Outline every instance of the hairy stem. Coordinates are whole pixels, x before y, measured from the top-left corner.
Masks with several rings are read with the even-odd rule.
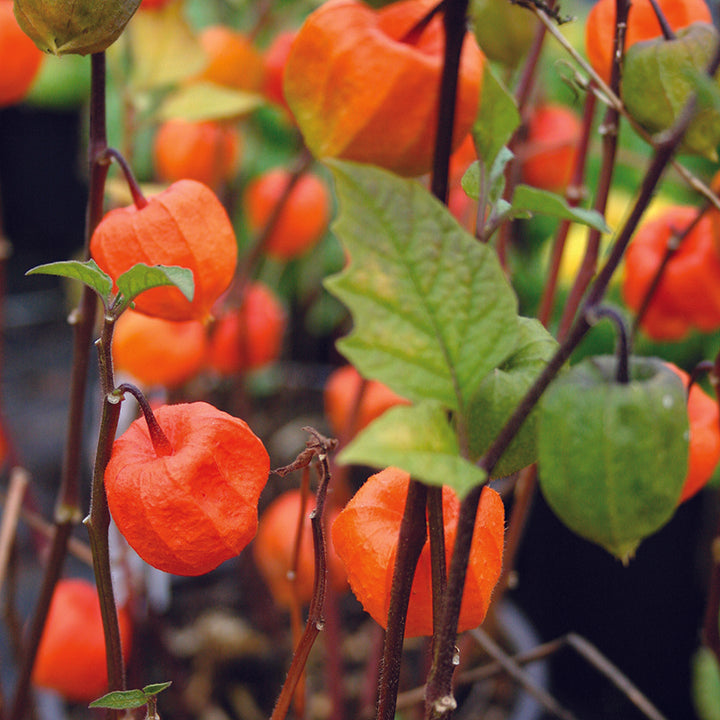
[[[379,686],[377,720],[394,720],[399,685],[400,665],[407,612],[415,569],[423,547],[427,538],[427,527],[425,513],[428,486],[414,480],[410,480],[403,518],[401,523],[394,569]]]

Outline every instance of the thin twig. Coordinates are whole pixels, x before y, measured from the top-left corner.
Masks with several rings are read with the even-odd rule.
[[[526,652],[506,656],[517,668],[547,658],[568,647],[574,651],[615,687],[649,720],[667,720],[664,716],[626,675],[603,654],[598,648],[583,637],[575,633],[570,633],[557,639],[541,644]],[[456,686],[468,685],[487,680],[506,671],[505,664],[496,660],[458,674]],[[422,702],[426,692],[425,687],[421,686],[405,692],[399,695],[397,706],[399,710],[409,708]]]
[[[337,448],[337,441],[323,436],[311,427],[302,428],[311,434],[311,438],[306,444],[306,449],[300,454],[296,462],[274,472],[284,474],[306,466],[316,457],[318,463],[319,483],[316,495],[316,505],[311,515],[315,556],[315,568],[313,594],[309,608],[305,631],[295,650],[285,682],[281,690],[270,720],[284,720],[288,711],[298,683],[301,678],[311,650],[318,635],[324,627],[324,621],[322,616],[325,599],[327,579],[327,557],[324,528],[324,510],[328,488],[331,478],[328,455]]]
[[[1,594],[12,546],[15,541],[17,524],[21,513],[23,499],[29,483],[29,474],[24,468],[16,467],[11,471],[8,491],[0,525],[0,592]]]
[[[470,630],[470,634],[481,646],[503,669],[508,675],[520,685],[533,697],[540,702],[546,711],[563,720],[576,720],[576,716],[559,704],[552,695],[534,682],[508,654],[492,639],[488,633],[481,628]]]
[[[683,230],[673,230],[668,240],[664,254],[643,298],[632,325],[631,336],[634,338],[648,310],[653,298],[659,287],[668,265],[679,249],[682,243],[697,226],[705,214],[710,208],[710,204],[706,203],[698,209],[697,214]]]

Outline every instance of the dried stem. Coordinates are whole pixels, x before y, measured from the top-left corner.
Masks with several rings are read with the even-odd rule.
[[[284,720],[289,709],[296,688],[302,676],[309,654],[318,635],[325,625],[322,615],[326,592],[327,576],[327,557],[324,527],[324,510],[328,488],[331,478],[328,455],[337,445],[337,441],[326,438],[313,429],[303,428],[313,436],[306,444],[306,450],[302,452],[294,463],[274,472],[283,475],[306,466],[316,457],[318,465],[319,479],[315,508],[311,514],[315,560],[313,595],[310,603],[305,631],[295,650],[288,673],[271,716],[271,720]]]

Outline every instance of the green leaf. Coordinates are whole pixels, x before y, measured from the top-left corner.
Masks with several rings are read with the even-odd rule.
[[[694,706],[700,720],[720,720],[720,668],[713,652],[706,647],[700,647],[692,659],[692,693]]]
[[[400,468],[427,484],[452,487],[461,498],[471,489],[485,481],[486,476],[483,470],[460,456],[457,436],[449,423],[446,411],[439,403],[426,402],[411,406],[397,406],[387,411],[363,430],[339,455],[339,460],[344,463],[361,464],[382,468],[392,465]]]
[[[511,214],[516,217],[523,213],[542,214],[587,225],[604,233],[610,233],[611,231],[602,215],[596,211],[571,206],[560,196],[554,193],[525,185],[517,185],[512,200]]]
[[[151,684],[143,687],[142,691],[146,696],[153,696],[158,694],[166,689],[172,685],[172,681],[165,681],[167,682]]]
[[[520,338],[517,351],[495,370],[485,377],[473,398],[468,410],[467,423],[471,457],[475,459],[481,457],[491,444],[529,388],[541,372],[557,348],[557,343],[538,320],[520,317]],[[494,469],[492,477],[503,477],[531,464],[537,460],[537,409],[530,414]]]
[[[114,691],[109,693],[91,702],[88,707],[90,708],[131,709],[141,707],[147,704],[147,696],[142,690],[134,689],[136,690]]]
[[[472,132],[473,138],[480,158],[486,168],[492,167],[499,151],[510,139],[520,123],[520,117],[514,99],[495,74],[490,63],[486,62],[484,68],[482,87],[482,100]]]
[[[248,114],[264,104],[264,99],[258,94],[227,88],[208,82],[197,82],[189,85],[182,86],[167,96],[161,105],[157,113],[159,120],[179,118],[195,122],[238,118]]]
[[[113,285],[111,277],[99,268],[93,259],[84,262],[72,260],[56,262],[37,266],[27,271],[25,275],[45,274],[77,279],[94,290],[107,306],[109,302]]]
[[[455,411],[464,407],[485,375],[506,359],[514,351],[518,330],[516,298],[501,268],[493,249],[480,243],[462,229],[446,208],[415,181],[402,179],[378,168],[331,160],[341,211],[333,229],[350,254],[350,264],[342,273],[326,280],[326,287],[350,309],[355,323],[351,334],[337,343],[341,352],[367,377],[378,379],[411,401],[436,400]]]
[[[173,285],[179,289],[188,301],[192,301],[194,293],[194,283],[192,271],[188,269],[175,266],[166,266],[160,265],[150,266],[144,263],[138,263],[129,270],[117,277],[118,298],[114,310],[118,314],[128,306],[134,298],[144,291],[155,287]]]

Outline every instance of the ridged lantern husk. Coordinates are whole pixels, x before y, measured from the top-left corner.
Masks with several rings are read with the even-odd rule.
[[[542,397],[538,422],[538,445],[540,484],[545,499],[562,522],[575,533],[600,545],[626,563],[642,540],[658,530],[671,518],[679,500],[688,466],[688,417],[682,380],[660,360],[653,358],[633,358],[630,364],[630,382],[620,383],[615,378],[618,359],[604,356],[585,359],[556,379]]]
[[[409,474],[397,468],[390,467],[370,477],[341,512],[332,525],[332,539],[335,550],[345,566],[352,591],[366,610],[381,627],[386,627],[399,532],[409,485]],[[463,631],[481,624],[489,606],[492,591],[500,576],[504,541],[504,508],[500,496],[488,486],[482,490],[476,518],[457,631]],[[406,620],[405,637],[428,636],[433,634],[432,592],[429,542],[426,542],[416,568]],[[446,551],[448,564],[455,540],[460,506],[458,498],[450,488],[442,488]]]
[[[41,50],[57,55],[68,54],[79,54],[83,55],[102,52],[118,38],[140,5],[141,0],[14,0],[14,10],[19,25]]]
[[[285,70],[284,89],[286,99],[310,149],[316,157],[334,157],[377,165],[405,176],[417,176],[429,171],[432,164],[437,124],[438,103],[444,44],[441,17],[434,17],[418,40],[403,39],[434,6],[434,1],[412,0],[394,3],[378,11],[354,0],[329,0],[307,18],[292,45]],[[456,148],[469,131],[476,116],[484,57],[469,33],[465,38],[461,59],[453,143]]]
[[[229,286],[234,275],[237,258],[237,243],[231,222],[223,206],[210,188],[195,180],[180,180],[147,201],[147,206],[140,208],[133,206],[111,210],[103,219],[94,232],[90,246],[91,254],[97,265],[114,279],[141,261],[149,265],[175,265],[193,270],[195,293],[190,303],[176,287],[158,287],[143,292],[135,299],[135,309],[145,314],[169,320],[206,320],[214,303]]]
[[[254,537],[257,527],[257,504],[269,473],[269,458],[264,446],[245,422],[202,402],[161,406],[154,415],[173,449],[170,455],[158,456],[144,418],[137,419],[114,444],[110,461],[105,472],[105,485],[110,512],[119,530],[138,555],[149,564],[168,573],[192,576],[207,573],[223,562],[238,555]]]

